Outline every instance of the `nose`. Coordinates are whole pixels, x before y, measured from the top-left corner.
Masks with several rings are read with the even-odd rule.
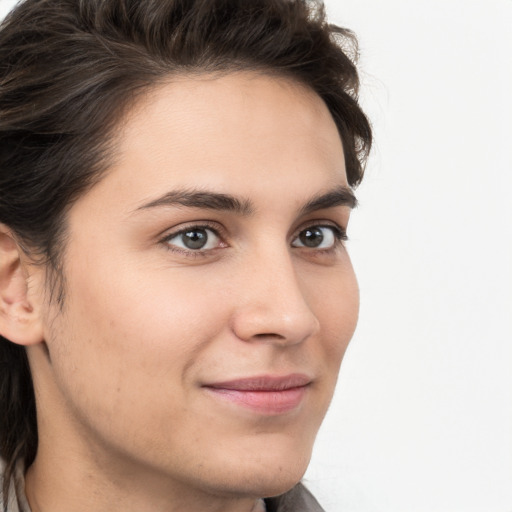
[[[262,341],[283,346],[298,344],[315,334],[320,328],[319,320],[308,302],[290,256],[286,254],[279,257],[263,258],[255,258],[249,265],[245,265],[243,284],[238,291],[238,301],[232,320],[232,328],[237,337],[244,341]]]

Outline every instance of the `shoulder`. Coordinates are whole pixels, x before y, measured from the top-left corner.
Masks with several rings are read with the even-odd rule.
[[[280,496],[273,498],[269,498],[265,500],[267,508],[267,512],[325,512],[310,492],[300,483],[288,492]]]
[[[4,481],[5,463],[0,457],[0,512],[31,512],[25,496],[23,471],[20,463],[19,463],[13,476],[8,483]],[[4,492],[4,488],[7,492],[7,496]]]

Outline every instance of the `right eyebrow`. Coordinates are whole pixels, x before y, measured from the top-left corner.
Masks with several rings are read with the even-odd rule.
[[[254,212],[254,208],[251,202],[247,199],[240,199],[231,195],[215,192],[196,190],[177,190],[168,192],[162,196],[147,203],[136,209],[135,211],[167,206],[180,206],[213,210],[228,211],[247,216]]]

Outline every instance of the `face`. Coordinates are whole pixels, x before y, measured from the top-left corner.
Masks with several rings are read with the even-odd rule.
[[[311,91],[284,79],[245,73],[185,78],[153,89],[132,111],[117,133],[116,160],[102,180],[73,205],[69,213],[69,233],[64,258],[66,301],[62,311],[51,305],[42,313],[48,358],[46,373],[32,367],[44,404],[39,421],[60,433],[55,443],[69,443],[97,465],[115,472],[121,461],[135,473],[145,471],[199,492],[262,496],[284,492],[300,479],[309,461],[313,442],[332,395],[342,357],[355,328],[358,309],[358,287],[344,243],[352,199],[346,178],[342,145],[335,125],[323,101]]]

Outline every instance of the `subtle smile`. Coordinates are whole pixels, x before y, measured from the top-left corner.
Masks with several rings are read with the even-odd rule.
[[[276,415],[287,413],[297,408],[302,401],[312,380],[303,374],[292,374],[285,376],[260,376],[213,383],[203,386],[208,391],[218,398],[250,409],[261,414]]]

